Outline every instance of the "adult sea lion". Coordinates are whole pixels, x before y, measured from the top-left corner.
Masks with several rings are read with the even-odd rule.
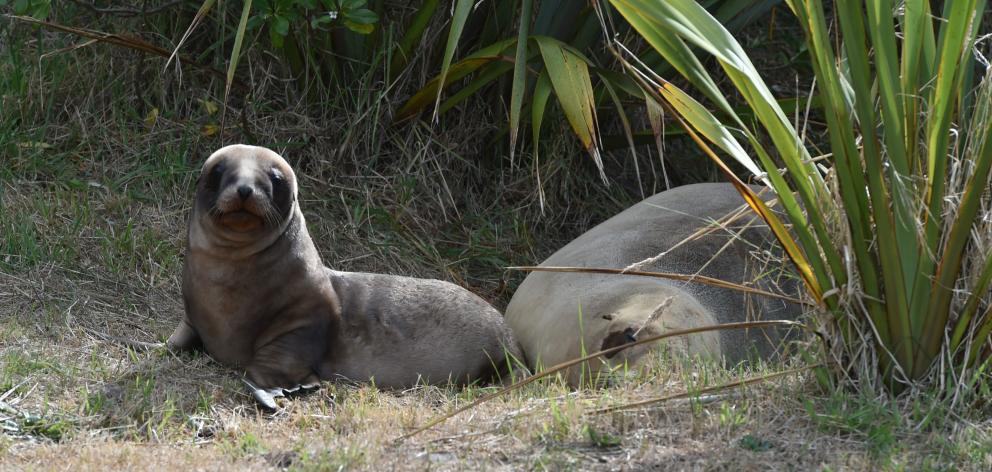
[[[548,367],[593,352],[669,331],[701,326],[758,319],[794,319],[801,311],[799,304],[697,283],[628,275],[577,273],[531,272],[513,295],[506,312],[506,319],[516,335],[531,368]],[[725,227],[691,239],[694,233],[735,212],[745,204],[731,184],[698,184],[679,187],[654,195],[602,223],[570,242],[540,265],[622,269],[639,262],[646,262],[637,270],[701,275],[737,283],[757,280],[760,268],[750,253],[770,248],[773,238],[766,226],[749,212],[727,226],[746,230],[730,231]],[[763,357],[773,352],[781,333],[775,330],[750,329],[707,332],[668,340],[662,344],[682,355],[721,357],[733,364],[753,354]],[[571,368],[565,377],[573,386],[624,364],[631,365],[660,344],[648,344],[625,350],[611,358]],[[764,274],[756,288],[795,293],[795,278],[777,278],[779,269]]]
[[[398,388],[424,383],[466,383],[488,379],[507,368],[508,358],[520,357],[519,347],[498,311],[473,293],[448,282],[378,274],[341,272],[325,268],[308,232],[297,196],[297,182],[293,170],[279,154],[262,147],[232,144],[213,153],[202,166],[188,231],[182,287],[186,315],[166,343],[173,349],[204,348],[214,359],[242,370],[255,398],[267,409],[276,409],[275,396],[315,385],[319,380],[341,377],[356,380],[372,380],[381,387]]]

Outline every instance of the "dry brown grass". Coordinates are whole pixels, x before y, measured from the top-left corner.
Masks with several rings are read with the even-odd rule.
[[[2,444],[5,451],[0,467],[19,469],[85,469],[177,467],[214,470],[281,468],[285,466],[320,469],[351,468],[377,470],[436,468],[440,470],[546,468],[777,469],[866,467],[868,458],[861,442],[821,434],[804,414],[795,394],[810,388],[803,377],[772,383],[713,400],[675,402],[652,410],[589,416],[592,409],[683,389],[705,376],[710,384],[731,376],[712,367],[696,368],[666,362],[642,379],[604,390],[571,391],[555,382],[534,385],[484,405],[409,440],[393,443],[396,436],[494,387],[461,390],[423,387],[401,392],[380,391],[373,386],[327,383],[319,392],[285,401],[285,409],[272,416],[259,413],[233,373],[204,357],[175,356],[161,351],[136,352],[93,333],[98,332],[152,339],[166,335],[179,312],[175,290],[161,290],[136,281],[118,286],[89,284],[87,276],[49,267],[20,276],[0,275],[2,313],[0,359],[6,360],[5,373],[16,387],[5,400],[16,413],[38,413],[47,421],[65,422],[64,436],[57,442],[25,429],[9,431]],[[739,444],[746,435],[767,443],[768,451],[749,451]],[[125,295],[134,296],[132,308],[105,302]],[[29,359],[28,366],[11,366],[14,357]],[[606,436],[594,441],[587,429]],[[100,396],[101,407],[86,406]]]

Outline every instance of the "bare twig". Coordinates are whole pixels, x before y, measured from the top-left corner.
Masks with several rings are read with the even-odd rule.
[[[103,340],[123,345],[123,346],[142,351],[158,349],[165,347],[165,344],[160,342],[156,343],[138,341],[114,336],[88,328],[82,328],[89,333]]]

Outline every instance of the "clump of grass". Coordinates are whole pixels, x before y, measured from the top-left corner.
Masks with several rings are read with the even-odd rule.
[[[797,130],[737,40],[695,2],[677,1],[661,3],[619,0],[610,2],[659,53],[678,64],[689,83],[720,111],[718,117],[692,96],[628,58],[621,44],[614,49],[648,94],[678,116],[681,124],[735,185],[753,210],[767,222],[802,278],[808,295],[827,313],[835,351],[831,353],[834,380],[867,393],[882,385],[893,394],[921,388],[937,392],[959,407],[968,408],[956,400],[973,386],[966,379],[985,370],[992,325],[987,294],[992,280],[992,258],[988,257],[988,179],[992,165],[992,74],[975,74],[976,57],[972,52],[983,24],[984,2],[960,1],[937,13],[928,2],[916,2],[899,9],[890,2],[852,2],[831,7],[841,29],[831,30],[823,2],[787,2],[804,30],[830,139],[824,165],[815,163],[804,132]],[[761,126],[754,130],[733,110],[714,80],[688,48],[690,44],[714,56]],[[776,215],[733,173],[711,144],[774,189],[787,217]],[[745,151],[744,142],[758,159]]]

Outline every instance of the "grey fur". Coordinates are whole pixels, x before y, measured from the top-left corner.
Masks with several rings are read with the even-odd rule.
[[[388,275],[340,272],[325,268],[310,237],[298,203],[295,173],[279,155],[265,148],[237,145],[219,149],[203,165],[190,225],[183,279],[186,315],[167,343],[172,349],[191,349],[201,345],[216,360],[243,370],[254,397],[266,408],[275,408],[273,397],[311,386],[322,379],[346,378],[359,381],[372,380],[379,386],[393,388],[452,382],[462,384],[487,379],[506,368],[507,355],[521,357],[516,341],[497,310],[464,288],[447,282]],[[270,216],[263,224],[246,215],[230,220],[245,225],[238,232],[224,225],[224,215],[247,211]],[[286,179],[281,190],[291,192],[292,201],[282,201],[283,210],[277,209],[280,199],[272,168]],[[238,203],[236,187],[253,187],[244,203]],[[218,164],[225,163],[220,177],[209,175]],[[215,178],[218,188],[210,189],[210,178]]]
[[[802,307],[784,301],[696,283],[623,275],[535,272],[529,274],[515,293],[507,309],[506,318],[517,337],[531,367],[550,366],[605,348],[628,342],[632,339],[678,329],[756,319],[748,313],[760,313],[760,319],[796,319]],[[697,239],[681,243],[696,231],[728,216],[745,203],[730,184],[698,184],[680,187],[654,195],[584,233],[543,262],[542,266],[571,266],[621,269],[670,251],[638,270],[702,275],[738,283],[756,279],[749,252],[772,247],[771,231],[750,214],[728,226],[738,228],[752,225],[740,235],[744,238],[731,243],[731,233],[720,229]],[[734,364],[754,353],[764,358],[773,352],[781,334],[772,330],[754,330],[701,333],[664,344],[684,355],[719,356]],[[636,363],[653,345],[629,350],[604,364],[589,362],[592,374],[624,362]],[[780,279],[781,287],[769,286],[777,274],[767,274],[758,287],[771,291],[795,292],[795,279]],[[567,378],[573,384],[580,382],[581,368],[570,369]]]

